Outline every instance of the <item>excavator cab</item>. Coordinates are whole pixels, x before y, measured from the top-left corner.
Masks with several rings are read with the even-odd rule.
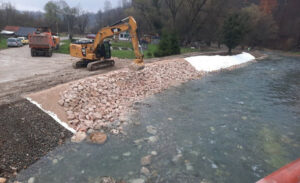
[[[111,46],[109,41],[104,41],[103,44],[98,45],[97,50],[96,48],[96,53],[95,53],[98,58],[102,58],[103,57],[105,59],[110,59],[111,57]]]

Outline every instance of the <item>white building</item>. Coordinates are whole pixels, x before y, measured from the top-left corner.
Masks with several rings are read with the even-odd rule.
[[[129,41],[130,39],[130,35],[128,31],[124,32],[123,32],[118,35],[116,35],[115,34],[114,39],[117,39],[123,41]]]

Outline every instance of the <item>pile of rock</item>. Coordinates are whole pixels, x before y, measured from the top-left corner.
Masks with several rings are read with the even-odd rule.
[[[170,87],[201,76],[191,65],[184,60],[180,59],[181,60],[173,60],[158,62],[146,65],[145,69],[135,72],[128,69],[124,69],[92,77],[72,83],[69,89],[61,93],[61,98],[58,102],[66,111],[69,125],[77,131],[85,132],[90,129],[98,130],[112,127],[110,126],[111,122],[118,121],[122,121],[123,117],[130,108],[134,102],[140,101],[146,97],[162,91]],[[122,129],[111,129],[114,134],[117,134]]]

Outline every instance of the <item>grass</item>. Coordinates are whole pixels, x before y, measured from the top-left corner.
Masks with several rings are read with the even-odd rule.
[[[134,59],[135,57],[134,51],[128,50],[112,50],[111,55],[112,53],[112,57],[117,57],[123,59]],[[148,44],[148,48],[147,50],[143,50],[144,58],[152,58],[154,57],[154,53],[158,46],[159,45],[152,44]],[[72,42],[69,40],[63,40],[65,41],[60,41],[63,43],[58,50],[54,51],[57,53],[69,54],[69,44]],[[132,49],[132,42],[120,41],[118,42],[111,42],[111,46],[113,47],[130,48]],[[187,53],[201,51],[197,49],[185,48],[184,49],[182,46],[181,51],[182,54]]]
[[[8,48],[7,47],[7,39],[6,38],[2,38],[1,36],[0,41],[0,49]]]
[[[179,49],[181,50],[181,54],[193,52],[199,52],[200,50],[199,49],[195,49],[182,47]]]
[[[115,42],[111,41],[111,46],[114,47],[120,47],[131,48],[132,50],[133,46],[132,48],[132,43],[127,41],[123,41]]]
[[[130,59],[134,59],[135,57],[135,55],[133,51],[125,50],[112,50],[111,54],[113,58],[114,57],[117,57],[123,59],[127,59],[125,58]]]
[[[71,53],[69,51],[69,46],[71,42],[70,40],[64,40],[60,42],[64,44],[60,45],[59,49],[54,51],[56,53],[60,53],[67,54]]]
[[[112,52],[112,56],[115,57],[121,58],[134,59],[135,57],[134,53],[133,51],[125,50],[113,50]],[[156,50],[158,46],[159,45],[152,44],[148,44],[148,48],[147,50],[143,50],[144,58],[152,58],[154,57],[154,53]],[[113,42],[111,43],[112,47],[118,47],[132,48],[131,42]],[[181,47],[181,54],[183,54],[193,52],[198,52],[201,50],[197,49],[187,48]]]

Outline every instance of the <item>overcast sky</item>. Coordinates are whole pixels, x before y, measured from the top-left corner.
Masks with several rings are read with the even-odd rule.
[[[13,4],[18,10],[22,10],[39,11],[43,11],[43,9],[44,5],[50,0],[0,0],[0,2],[9,2]],[[103,11],[104,5],[104,1],[106,0],[64,0],[70,5],[68,6],[75,7],[73,6],[79,7],[84,10],[92,12],[96,12],[100,9],[102,9]],[[120,5],[120,0],[110,0],[112,4],[113,7],[116,7]]]

